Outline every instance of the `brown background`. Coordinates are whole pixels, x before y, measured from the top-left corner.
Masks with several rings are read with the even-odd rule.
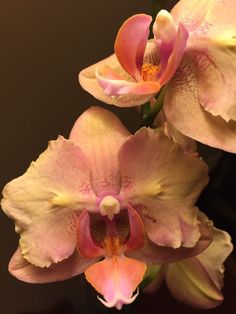
[[[35,159],[46,148],[48,140],[55,139],[59,133],[67,137],[75,119],[88,107],[99,103],[81,89],[77,81],[77,73],[85,67],[107,56],[113,52],[113,45],[117,30],[125,19],[133,14],[142,12],[150,14],[151,10],[151,0],[121,0],[117,1],[107,0],[93,1],[71,0],[0,0],[0,83],[1,173],[1,188],[11,179],[23,174],[31,161]],[[7,272],[7,264],[17,245],[18,238],[14,231],[13,223],[1,212],[0,237],[0,314],[59,313],[65,314],[76,313],[110,313],[116,311],[104,309],[96,300],[96,294],[85,282],[82,276],[64,282],[44,285],[31,285],[18,281]],[[122,313],[166,313],[171,311],[175,313],[203,313],[173,301],[164,286],[161,291],[151,296],[141,296],[137,302],[130,308],[125,308]],[[209,312],[231,314],[236,313],[236,306],[233,295],[233,291],[236,287],[234,274],[229,270],[228,281],[225,288],[226,294],[226,302],[221,308]],[[133,109],[126,109],[110,108],[117,113],[128,128],[133,131],[139,127],[139,118],[137,112]],[[235,266],[232,260],[229,269]]]

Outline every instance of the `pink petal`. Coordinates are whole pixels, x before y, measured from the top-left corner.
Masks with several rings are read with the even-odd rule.
[[[154,121],[153,126],[161,128],[168,137],[174,141],[174,142],[179,144],[184,151],[185,153],[190,154],[193,156],[197,156],[197,152],[196,151],[197,149],[196,142],[192,139],[184,135],[180,132],[170,123],[166,121],[162,110],[156,117]]]
[[[169,265],[166,278],[168,287],[173,295],[179,300],[185,303],[187,303],[197,308],[204,308],[209,309],[217,306],[223,301],[223,297],[221,290],[223,283],[224,262],[232,250],[232,245],[230,241],[230,236],[225,232],[215,228],[214,231],[214,240],[208,248],[196,257],[191,258]]]
[[[151,81],[143,81],[141,80],[137,82],[134,82],[123,79],[116,79],[118,78],[113,79],[109,78],[111,77],[110,72],[107,78],[105,75],[107,73],[103,73],[101,68],[100,70],[100,71],[102,71],[97,73],[97,78],[100,85],[103,89],[105,94],[107,95],[116,96],[128,95],[135,96],[144,95],[144,97],[140,98],[140,103],[144,103],[144,99],[148,99],[152,98],[154,94],[155,94],[159,91],[161,86],[159,82]],[[126,106],[122,105],[124,107],[135,106],[128,103],[125,105]],[[115,76],[114,74],[113,77]]]
[[[192,157],[185,154],[178,144],[173,143],[163,132],[146,128],[141,128],[134,136],[130,136],[122,146],[119,153],[119,162],[123,183],[121,191],[121,195],[124,201],[131,201],[136,204],[141,204],[150,198],[163,202],[172,202],[173,208],[184,205],[184,207],[194,204],[201,191],[205,186],[208,181],[207,170],[206,164],[200,160]]]
[[[2,206],[7,215],[16,221],[16,231],[21,234],[20,244],[23,256],[33,264],[43,267],[62,260],[69,257],[74,251],[76,244],[76,238],[77,218],[74,212],[79,210],[85,206],[91,208],[95,207],[95,196],[92,191],[90,185],[90,175],[87,161],[79,148],[75,144],[60,137],[57,141],[50,142],[48,149],[42,154],[36,162],[33,162],[25,174],[7,184],[3,192],[4,198],[2,202]]]
[[[23,258],[19,248],[17,250],[11,259],[9,265],[9,272],[18,279],[30,283],[44,283],[65,280],[84,272],[85,269],[93,263],[95,262],[95,260],[87,259],[83,258],[76,252],[71,256],[67,259],[59,263],[54,264],[49,267],[40,268],[33,265],[28,262]]]
[[[126,250],[133,251],[137,250],[143,246],[144,244],[144,226],[142,221],[139,215],[132,206],[129,205],[128,207],[129,223],[129,229],[130,227],[129,234],[129,238],[127,242],[125,243],[126,247]]]
[[[119,63],[115,54],[114,54],[109,57],[93,65],[86,68],[79,73],[79,82],[83,89],[90,93],[92,95],[99,100],[104,102],[108,104],[113,104],[115,99],[110,96],[106,95],[105,96],[103,89],[98,82],[96,74],[99,68],[103,68],[104,66],[109,67],[113,71],[118,74],[122,76],[126,76],[126,72],[122,69],[120,64]]]
[[[185,28],[183,24],[180,24],[178,30],[175,41],[173,47],[173,49],[168,59],[167,65],[166,66],[161,76],[159,81],[160,85],[163,85],[167,83],[172,77],[175,73],[183,57],[185,50],[188,38],[188,32],[186,28]]]
[[[78,222],[77,243],[78,249],[81,255],[87,258],[95,258],[104,255],[104,251],[103,248],[96,245],[93,240],[90,231],[91,225],[88,212],[85,210],[80,216]]]
[[[143,58],[149,34],[149,27],[152,20],[151,16],[143,14],[138,14],[133,16],[126,20],[118,32],[115,44],[115,51],[117,58],[124,70],[137,80],[141,79],[140,78],[140,72],[143,62]]]
[[[149,101],[159,90],[161,85],[157,82],[144,82],[136,83],[123,69],[119,63],[115,55],[113,55],[81,71],[79,75],[79,80],[82,87],[96,98],[108,104],[112,104],[121,107],[127,107],[138,106]],[[153,41],[148,41],[146,52],[150,54],[149,52],[152,46],[152,51],[154,45]],[[156,58],[156,49],[149,57],[150,59]],[[107,90],[104,92],[103,87]],[[123,93],[127,91],[127,95]],[[115,92],[115,95],[111,94]]]
[[[168,84],[168,88],[166,92],[165,100],[163,109],[167,119],[171,123],[182,133],[192,138],[205,144],[231,152],[236,152],[236,124],[234,121],[226,122],[220,117],[215,117],[207,112],[203,109],[199,100],[198,87],[198,70],[195,66],[191,58],[186,56],[185,61],[179,68],[171,82]]]
[[[26,230],[22,232],[19,243],[20,245],[23,257],[35,266],[43,267],[47,267],[54,263],[62,261],[72,255],[75,249],[77,240],[76,238],[77,222],[75,214],[68,214],[66,209],[57,213],[48,214],[36,220],[29,225]]]
[[[209,221],[205,219],[205,221],[201,220],[199,224],[200,237],[196,243],[193,247],[188,247],[181,246],[178,248],[174,248],[170,247],[160,246],[151,241],[146,237],[144,245],[140,250],[128,253],[127,255],[131,257],[139,260],[148,264],[154,264],[152,265],[161,264],[167,264],[171,263],[187,258],[194,256],[200,253],[208,247],[212,241],[212,227]]]
[[[201,104],[205,110],[215,116],[219,116],[227,122],[231,119],[236,121],[236,105],[235,96],[236,90],[235,86],[236,82],[235,76],[236,66],[236,56],[235,51],[236,41],[235,37],[236,33],[235,28],[236,27],[235,14],[236,5],[231,1],[197,1],[193,1],[190,5],[180,0],[180,7],[184,8],[183,12],[179,14],[178,19],[188,27],[192,23],[195,27],[190,26],[191,32],[188,44],[188,49],[196,64],[198,91],[198,96]],[[198,20],[196,13],[187,12],[190,7],[193,12],[197,12],[202,17]],[[174,8],[173,13],[177,11]]]
[[[174,7],[171,11],[171,15],[172,15],[176,22],[182,22],[189,30],[193,30],[200,26],[204,20],[207,14],[213,5],[213,4],[217,2],[218,1],[212,0],[190,0],[192,1],[186,0],[180,0]]]
[[[218,36],[220,36],[220,33],[229,34],[229,30],[235,30],[236,21],[235,18],[235,13],[236,5],[234,0],[221,1],[209,0],[195,0],[191,1],[185,0],[180,0],[175,6],[172,10],[171,14],[177,22],[181,22],[185,24],[191,31],[198,29],[205,32],[210,32],[211,37],[213,32]]]
[[[231,119],[236,121],[236,102],[235,98],[236,90],[236,79],[235,75],[236,71],[236,54],[235,50],[229,48],[226,42],[225,47],[222,45],[210,45],[206,41],[205,45],[200,45],[193,48],[194,50],[191,54],[197,64],[198,92],[199,100],[204,109],[213,115],[222,117],[227,122]],[[235,39],[234,47],[236,47],[236,41]],[[202,51],[204,48],[204,54]]]
[[[140,210],[140,214],[143,220],[144,225],[148,236],[151,241],[158,245],[172,247],[176,249],[182,246],[187,247],[191,247],[195,246],[200,237],[199,227],[198,226],[197,211],[195,207],[191,206],[185,206],[184,201],[182,206],[176,203],[161,202],[154,200],[150,199],[145,202],[145,206]]]
[[[100,299],[107,307],[111,307],[115,306],[119,309],[121,309],[122,305],[130,303],[134,300],[137,295],[133,297],[131,296],[143,278],[146,268],[145,264],[136,260],[128,258],[124,256],[116,256],[118,257],[108,258],[89,267],[85,272],[86,278],[98,292],[104,296],[105,300]]]
[[[82,150],[90,164],[91,174],[91,182],[93,189],[97,195],[112,194],[116,194],[120,192],[121,180],[117,158],[118,151],[125,140],[129,135],[128,131],[114,114],[106,110],[99,107],[91,107],[78,118],[70,134],[70,139],[78,145]]]

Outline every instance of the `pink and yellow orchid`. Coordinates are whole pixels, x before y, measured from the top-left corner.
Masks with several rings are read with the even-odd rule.
[[[193,257],[182,260],[172,264],[155,266],[154,270],[156,274],[156,278],[150,285],[145,288],[145,291],[152,294],[160,285],[164,278],[169,289],[175,298],[180,301],[188,304],[196,308],[207,309],[215,308],[222,303],[223,297],[221,290],[223,285],[224,262],[231,252],[233,248],[231,242],[230,236],[225,232],[213,227],[213,240],[209,247],[199,254]],[[149,277],[153,272],[152,267],[147,273],[149,272]]]
[[[151,17],[144,14],[134,15],[124,23],[118,33],[115,44],[115,54],[104,60],[82,71],[79,76],[82,87],[97,98],[107,103],[123,107],[127,107],[140,105],[152,99],[165,84],[166,86],[165,97],[163,109],[166,117],[176,128],[184,134],[203,143],[232,152],[236,152],[236,56],[236,25],[235,2],[231,0],[180,0],[170,13],[162,9],[158,14],[153,27],[154,39],[148,41],[149,29]]]
[[[40,155],[37,161],[32,163],[26,173],[7,184],[3,192],[2,206],[5,213],[15,221],[16,232],[20,234],[19,247],[9,263],[9,270],[14,276],[26,282],[41,283],[66,279],[84,272],[87,279],[103,297],[102,302],[109,307],[115,306],[119,309],[125,304],[132,302],[138,294],[133,294],[144,277],[147,264],[166,264],[197,255],[206,249],[212,241],[212,227],[200,214],[194,204],[199,194],[208,181],[207,168],[203,161],[184,153],[180,146],[169,139],[162,131],[145,128],[140,129],[135,135],[131,135],[114,114],[97,107],[92,107],[78,118],[67,140],[60,136],[57,140],[51,141],[46,151]]]

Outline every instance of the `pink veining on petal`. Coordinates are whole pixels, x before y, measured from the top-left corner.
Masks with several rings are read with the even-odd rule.
[[[152,18],[150,16],[143,14],[138,14],[133,16],[126,20],[118,32],[115,44],[115,52],[118,59],[121,65],[127,73],[137,80],[141,79],[140,78],[140,72],[143,61],[143,58],[148,38],[149,32],[149,28]]]
[[[121,182],[121,178],[118,165],[117,156],[120,147],[130,134],[118,118],[112,113],[100,107],[92,107],[85,111],[76,121],[69,138],[79,146],[89,162],[90,168],[90,176],[91,184],[95,194],[99,196],[106,193],[113,195],[119,193]]]

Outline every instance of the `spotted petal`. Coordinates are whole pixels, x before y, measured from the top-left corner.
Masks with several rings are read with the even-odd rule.
[[[232,250],[232,245],[230,241],[230,236],[225,232],[215,228],[214,231],[214,240],[207,249],[195,257],[183,260],[169,265],[166,277],[168,287],[174,296],[179,300],[198,308],[213,308],[219,305],[223,301],[223,296],[221,290],[223,283],[223,274],[224,270],[223,263]]]
[[[168,121],[174,125],[181,133],[205,144],[231,152],[236,152],[236,121],[231,121],[227,122],[219,116],[214,116],[203,109],[202,105],[199,99],[199,87],[198,68],[191,56],[186,55],[184,61],[169,84],[166,93],[163,110]],[[227,102],[226,98],[220,105],[224,106],[225,101]],[[204,87],[204,86],[200,84],[202,92]],[[222,89],[222,95],[225,95],[225,91]]]
[[[197,75],[198,95],[199,101],[205,110],[211,113],[212,115],[221,117],[227,122],[230,120],[236,120],[236,103],[235,99],[236,89],[235,87],[236,83],[235,75],[236,67],[236,26],[235,13],[236,5],[234,1],[214,1],[180,1],[173,10],[172,13],[176,21],[182,23],[191,31],[187,49],[194,60],[196,67]]]
[[[74,251],[76,244],[77,212],[85,206],[92,209],[95,205],[95,196],[90,186],[90,175],[87,161],[79,148],[75,144],[60,137],[57,141],[50,142],[48,149],[42,154],[36,162],[33,162],[25,174],[7,184],[3,192],[4,198],[2,201],[2,206],[7,215],[14,219],[16,223],[16,231],[21,234],[20,244],[23,256],[33,264],[41,267],[48,266],[52,263],[58,262],[70,256]]]
[[[201,191],[208,181],[207,170],[207,166],[200,160],[189,156],[185,154],[178,144],[173,143],[162,131],[143,128],[133,136],[129,137],[120,150],[119,155],[119,162],[122,175],[123,184],[122,185],[121,194],[124,200],[142,204],[145,200],[150,198],[165,202],[172,202],[172,204],[185,204],[185,206],[194,204]]]
[[[115,194],[119,193],[121,182],[117,158],[118,151],[123,143],[129,135],[128,131],[114,114],[106,110],[99,107],[91,107],[78,118],[72,130],[69,138],[79,146],[89,162],[91,173],[91,182],[93,189],[97,195],[108,193]]]

